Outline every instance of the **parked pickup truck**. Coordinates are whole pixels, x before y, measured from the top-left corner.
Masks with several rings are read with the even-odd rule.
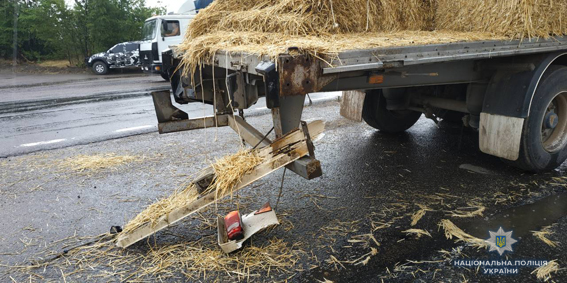
[[[528,171],[549,171],[562,164],[567,158],[567,37],[555,37],[547,39],[483,41],[345,51],[335,55],[316,58],[306,55],[281,54],[275,59],[243,53],[218,51],[213,64],[196,71],[192,81],[179,70],[174,74],[171,81],[174,98],[179,104],[197,101],[215,105],[216,115],[210,118],[218,125],[226,124],[224,114],[233,117],[234,110],[243,111],[257,101],[258,96],[266,96],[266,106],[271,109],[276,136],[280,136],[299,126],[305,97],[308,93],[326,91],[348,91],[343,99],[342,113],[351,118],[364,120],[369,125],[384,133],[398,133],[412,127],[422,115],[435,120],[444,119],[460,120],[465,126],[477,129],[480,151],[499,157],[506,163]],[[156,94],[154,100],[162,132],[191,129],[208,123],[177,122],[179,112],[165,111],[170,94],[162,94],[161,98]],[[308,179],[316,176],[310,175],[314,160],[307,157],[288,167]],[[163,54],[165,59],[175,69],[181,55],[172,50]],[[191,81],[197,82],[193,87]]]
[[[93,72],[98,75],[105,75],[110,69],[125,68],[141,68],[141,63],[139,54],[140,42],[125,42],[117,44],[105,52],[98,53],[93,55],[87,59],[87,66],[92,69]]]

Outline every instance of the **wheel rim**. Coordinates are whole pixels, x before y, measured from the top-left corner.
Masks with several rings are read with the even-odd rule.
[[[101,73],[104,72],[104,66],[100,64],[99,64],[95,66],[95,70],[97,73]]]
[[[556,152],[564,148],[567,143],[567,92],[561,92],[554,97],[545,110],[541,127],[541,137],[543,146],[545,150],[551,153]]]

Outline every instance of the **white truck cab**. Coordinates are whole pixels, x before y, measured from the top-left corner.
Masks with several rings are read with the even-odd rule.
[[[214,0],[186,0],[179,8],[176,13],[171,13],[167,15],[153,16],[145,21],[142,31],[142,42],[140,42],[140,58],[142,65],[142,71],[149,73],[156,73],[161,75],[165,80],[169,80],[166,70],[163,70],[162,52],[171,46],[180,44],[183,40],[189,23],[196,15],[199,10],[204,8],[211,4]]]
[[[167,49],[172,45],[179,45],[183,40],[189,23],[195,16],[195,14],[183,15],[176,14],[172,15],[155,16],[150,18],[145,21],[142,31],[142,41],[140,44],[140,59],[142,63],[142,69],[144,72],[160,74],[164,79],[168,80],[167,74],[163,71],[162,60],[162,52]]]

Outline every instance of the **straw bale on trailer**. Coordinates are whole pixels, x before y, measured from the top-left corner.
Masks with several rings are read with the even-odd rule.
[[[546,37],[567,34],[567,1],[547,0],[437,0],[435,19],[437,29],[468,32],[488,32],[518,39],[536,37]]]
[[[197,17],[189,27],[188,38],[192,38],[218,31],[229,32],[271,32],[283,35],[321,35],[343,33],[352,33],[372,31],[415,30],[428,30],[432,28],[433,18],[432,0],[290,0],[217,0],[207,8],[199,13]]]
[[[473,32],[486,32],[513,37],[546,37],[550,35],[564,35],[567,31],[565,21],[567,13],[567,1],[547,0],[248,0],[218,0],[199,13],[197,17],[190,25],[187,39],[194,38],[217,31],[230,32],[259,32],[276,33],[282,35],[311,35],[322,36],[330,34],[370,32],[385,32],[406,30],[421,31],[443,30]]]
[[[183,63],[189,71],[194,71],[198,65],[209,62],[217,51],[242,51],[254,54],[274,56],[287,52],[288,47],[296,47],[303,53],[317,54],[322,53],[331,54],[346,50],[410,45],[447,43],[463,41],[513,39],[554,36],[567,34],[567,1],[545,0],[217,0],[200,12],[190,25],[185,40],[178,48],[184,53]]]

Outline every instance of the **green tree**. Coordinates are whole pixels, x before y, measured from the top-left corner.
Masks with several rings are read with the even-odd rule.
[[[0,57],[9,58],[15,54],[20,59],[32,61],[47,59],[66,59],[73,64],[81,64],[84,58],[94,53],[106,50],[116,43],[140,39],[142,27],[145,19],[155,14],[161,14],[165,13],[165,8],[146,8],[144,0],[75,0],[72,7],[67,7],[64,0],[4,0],[0,6]],[[15,41],[17,48],[13,49]]]
[[[13,54],[14,28],[14,18],[17,13],[16,8],[17,10],[16,0],[8,0],[6,1],[1,1],[0,4],[0,57],[6,58],[10,58]]]

